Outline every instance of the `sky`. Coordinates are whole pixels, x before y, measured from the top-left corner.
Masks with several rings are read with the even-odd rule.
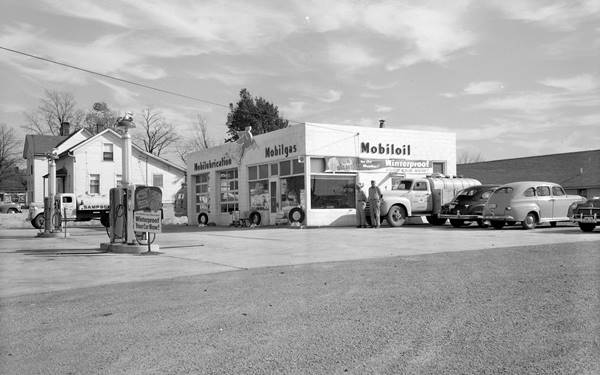
[[[185,137],[198,113],[207,121],[210,139],[219,144],[225,138],[228,104],[237,101],[242,87],[278,106],[282,116],[293,121],[357,125],[376,128],[381,118],[389,128],[456,132],[458,152],[488,160],[596,149],[600,149],[600,0],[535,1],[531,0],[444,1],[258,0],[249,1],[157,0],[36,0],[1,0],[0,27],[0,46],[200,99],[200,101],[173,96],[27,57],[0,49],[0,121],[12,127],[23,138],[24,113],[36,108],[46,89],[72,93],[80,109],[90,110],[94,102],[104,101],[114,110],[140,112],[148,106],[158,110]]]

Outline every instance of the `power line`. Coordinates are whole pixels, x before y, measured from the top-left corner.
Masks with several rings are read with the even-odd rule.
[[[1,46],[0,49],[36,59],[58,65],[77,70],[87,73],[118,81],[132,85],[141,87],[170,95],[176,96],[208,104],[226,108],[230,108],[229,105],[218,103],[176,92],[155,87],[141,83],[136,82],[116,77],[80,67],[35,55]],[[290,122],[300,124],[303,122],[287,119]],[[245,109],[246,113],[256,114]]]

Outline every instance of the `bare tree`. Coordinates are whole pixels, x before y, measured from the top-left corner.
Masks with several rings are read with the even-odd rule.
[[[459,153],[457,157],[457,164],[467,164],[481,162],[486,160],[483,157],[480,152],[476,154],[472,154],[471,152],[464,150]]]
[[[97,102],[93,104],[92,110],[88,111],[85,117],[84,124],[85,128],[91,132],[92,134],[96,134],[108,128],[114,128],[116,124],[118,116],[117,112],[110,109],[108,105],[104,102]]]
[[[185,164],[187,164],[187,157],[191,152],[208,149],[214,145],[214,142],[208,137],[207,120],[201,115],[196,113],[196,118],[194,122],[192,122],[192,129],[180,143],[177,147],[176,152],[180,159]]]
[[[173,125],[167,122],[162,115],[160,111],[147,107],[142,112],[141,131],[134,133],[133,137],[137,144],[143,145],[143,149],[148,152],[158,156],[172,144],[179,140],[179,136],[174,130]]]
[[[13,128],[9,128],[5,123],[0,123],[0,179],[4,177],[9,170],[13,168],[17,165],[17,161],[19,146]]]
[[[23,126],[27,132],[42,135],[59,135],[60,131],[60,127],[63,122],[68,122],[72,125],[74,129],[80,127],[85,115],[83,111],[76,109],[76,101],[71,93],[45,90],[45,96],[40,101],[40,105],[35,111],[24,113],[28,124]]]

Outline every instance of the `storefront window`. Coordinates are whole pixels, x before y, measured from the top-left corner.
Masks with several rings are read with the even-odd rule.
[[[264,165],[259,165],[258,170],[259,168],[259,178],[262,179],[268,178],[269,174],[269,165],[267,164],[262,164]]]
[[[278,165],[277,163],[273,163],[272,165],[271,163],[271,176],[277,176],[279,174],[278,169]]]
[[[289,160],[285,161],[280,162],[280,175],[282,176],[286,176],[291,174],[291,164]]]
[[[294,207],[301,206],[305,207],[305,203],[303,200],[305,190],[304,183],[304,176],[294,176],[292,177],[281,178],[281,187],[280,185],[281,192],[281,203],[282,209]]]
[[[258,210],[269,210],[269,184],[268,180],[258,180],[249,182],[250,202],[250,208]]]
[[[195,196],[196,214],[204,211],[210,211],[210,206],[209,183],[209,173],[203,173],[195,176]]]
[[[355,208],[355,196],[356,176],[350,175],[334,176],[316,175],[311,177],[311,209],[318,209],[353,208]]]
[[[235,168],[218,172],[219,178],[219,186],[220,192],[219,192],[221,212],[225,213],[239,210],[239,197],[238,174],[237,168]]]

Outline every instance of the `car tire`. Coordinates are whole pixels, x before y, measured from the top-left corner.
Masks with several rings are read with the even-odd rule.
[[[300,207],[295,207],[290,210],[288,214],[288,219],[290,223],[303,223],[305,219],[305,214],[304,210]]]
[[[485,220],[479,219],[475,222],[477,222],[478,227],[483,228],[487,228],[489,225]]]
[[[257,226],[260,225],[262,219],[260,213],[259,213],[255,211],[249,214],[249,221],[251,225],[253,224]]]
[[[43,229],[45,225],[45,221],[44,214],[42,213],[40,213],[32,220],[31,221],[32,226],[37,229]]]
[[[491,226],[495,229],[502,229],[504,227],[505,223],[502,221],[491,221]]]
[[[390,208],[386,217],[388,224],[392,227],[398,227],[404,225],[406,221],[406,216],[407,216],[405,208],[399,205],[395,205]]]
[[[8,214],[14,214],[18,213],[18,210],[14,208],[9,208],[7,211]]]
[[[594,223],[584,223],[580,222],[578,223],[580,228],[583,232],[592,232],[596,226],[596,224]]]
[[[206,213],[202,213],[198,215],[198,224],[205,225],[209,224],[208,223],[208,215]]]
[[[533,212],[529,212],[526,216],[522,222],[521,221],[522,228],[528,230],[533,229],[536,227],[537,221],[537,215]]]
[[[465,226],[465,222],[464,220],[456,219],[450,219],[450,224],[455,228],[459,228]]]

